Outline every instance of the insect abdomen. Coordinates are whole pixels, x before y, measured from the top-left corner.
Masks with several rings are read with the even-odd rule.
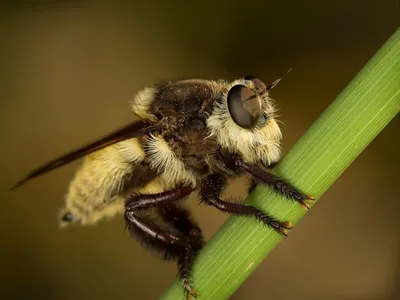
[[[77,222],[84,224],[91,222],[90,217],[95,211],[103,210],[111,202],[115,201],[114,197],[120,194],[127,188],[126,183],[132,184],[131,178],[134,174],[141,167],[140,164],[145,157],[145,153],[141,144],[138,139],[130,139],[108,147],[93,153],[85,157],[82,165],[78,168],[74,177],[70,184],[66,197],[65,209],[63,213],[70,212]]]

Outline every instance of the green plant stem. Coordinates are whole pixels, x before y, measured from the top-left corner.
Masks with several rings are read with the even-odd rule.
[[[400,108],[400,27],[315,122],[276,167],[274,173],[289,179],[304,192],[315,196],[317,201],[323,194],[378,134],[396,115]],[[213,237],[199,255],[193,269],[193,287],[199,291],[200,295],[198,299],[228,299],[283,238],[275,232],[261,225],[251,218],[231,216],[228,220]],[[296,224],[306,213],[305,209],[290,201],[286,201],[266,187],[258,186],[244,203],[254,205],[282,220],[289,220]],[[181,282],[177,279],[167,291],[162,295],[160,299],[185,299]]]

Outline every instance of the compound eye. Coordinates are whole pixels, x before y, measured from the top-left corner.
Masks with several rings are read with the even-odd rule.
[[[258,98],[256,94],[250,89],[243,85],[235,85],[229,90],[227,98],[227,102],[229,111],[232,118],[235,123],[239,126],[246,129],[251,129],[255,127],[258,123],[259,117],[261,110],[261,106]]]

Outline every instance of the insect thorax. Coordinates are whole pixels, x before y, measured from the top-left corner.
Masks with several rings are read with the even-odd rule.
[[[220,149],[224,152],[239,153],[246,161],[253,162],[263,161],[267,165],[279,159],[279,147],[281,136],[280,130],[273,117],[273,105],[268,97],[262,107],[269,115],[269,119],[264,127],[253,130],[243,129],[235,124],[230,116],[226,102],[227,92],[232,85],[238,82],[214,81],[195,79],[161,83],[153,87],[142,90],[135,98],[132,104],[133,111],[140,117],[155,122],[165,120],[165,130],[159,133],[155,133],[144,139],[144,145],[150,165],[159,171],[165,173],[172,181],[185,179],[192,183],[198,180],[194,180],[215,171],[224,172],[224,168],[220,169]]]

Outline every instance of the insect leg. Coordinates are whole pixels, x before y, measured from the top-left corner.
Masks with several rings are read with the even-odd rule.
[[[191,287],[190,280],[193,264],[198,253],[204,245],[204,241],[202,232],[198,225],[194,221],[190,219],[188,211],[177,206],[171,203],[171,204],[162,205],[159,207],[160,213],[164,220],[172,225],[188,238],[189,243],[186,245],[184,253],[178,258],[179,274],[182,279],[183,284],[188,296],[191,294],[197,296],[198,292]]]
[[[267,170],[265,170],[256,165],[251,165],[246,163],[241,159],[237,157],[230,157],[227,164],[235,169],[241,169],[251,175],[253,179],[263,184],[270,186],[277,192],[283,195],[288,198],[296,201],[305,208],[309,209],[309,205],[308,202],[314,200],[314,197],[306,195],[286,180],[276,175],[271,173]]]
[[[286,236],[287,234],[287,230],[291,228],[291,222],[282,222],[263,212],[255,207],[241,204],[224,201],[220,199],[220,195],[222,190],[226,183],[226,179],[221,175],[215,174],[207,176],[202,187],[202,201],[208,204],[213,206],[222,211],[238,215],[244,215],[253,216],[264,223],[266,225],[272,228],[277,231],[277,232]]]
[[[182,187],[177,189],[157,194],[131,196],[125,206],[125,221],[128,229],[133,236],[151,248],[163,254],[163,259],[172,259],[177,260],[181,277],[183,281],[187,299],[192,295],[197,297],[198,293],[190,285],[189,277],[192,264],[197,253],[201,248],[203,244],[203,240],[201,232],[197,225],[191,222],[186,211],[177,208],[171,202],[181,199],[191,193],[194,189]],[[154,206],[159,206],[159,211],[165,222],[174,228],[164,228],[144,216],[139,215],[144,208],[148,208]]]
[[[204,244],[203,235],[201,230],[199,226],[191,219],[188,211],[172,203],[167,204],[159,205],[160,214],[164,220],[172,225],[184,235],[189,236],[193,238],[193,244],[195,249],[200,249]]]
[[[134,210],[143,209],[153,207],[159,204],[171,202],[179,200],[188,195],[195,189],[183,186],[172,190],[156,194],[140,195],[133,195],[128,197],[125,205],[125,209],[129,211],[129,210],[133,211]]]
[[[173,258],[178,259],[181,249],[185,244],[183,234],[169,233],[168,230],[162,227],[140,213],[145,209],[158,204],[175,201],[181,199],[190,193],[185,187],[176,189],[157,194],[139,195],[132,195],[125,204],[125,211],[124,216],[127,227],[133,236],[137,238],[142,242],[164,254],[164,259]]]

